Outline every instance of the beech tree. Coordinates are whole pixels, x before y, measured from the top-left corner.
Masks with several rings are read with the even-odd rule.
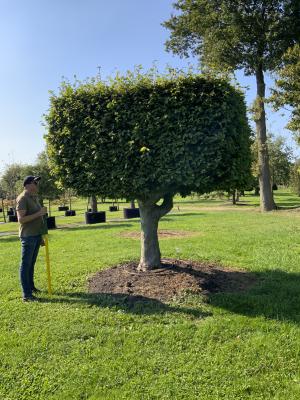
[[[221,70],[233,71],[239,69],[243,69],[246,75],[255,75],[257,85],[257,96],[253,109],[257,135],[258,147],[259,174],[261,211],[271,211],[275,206],[272,195],[267,142],[265,108],[265,88],[264,75],[266,71],[274,71],[282,62],[282,57],[288,48],[300,40],[300,0],[179,0],[173,5],[178,12],[162,25],[171,30],[171,36],[166,45],[169,51],[188,57],[190,50],[195,55],[200,57],[201,61],[204,66]]]
[[[52,94],[50,101],[50,108],[46,118],[48,128],[46,137],[52,169],[64,186],[73,188],[81,195],[96,195],[104,197],[136,199],[140,208],[141,224],[141,256],[139,269],[144,270],[159,267],[161,258],[157,233],[159,220],[173,208],[173,196],[178,193],[184,196],[194,191],[204,193],[241,184],[248,179],[250,172],[250,132],[243,95],[225,81],[192,75],[153,76],[149,74],[133,73],[123,77],[117,77],[109,82],[93,81],[75,85],[64,82],[58,95]]]

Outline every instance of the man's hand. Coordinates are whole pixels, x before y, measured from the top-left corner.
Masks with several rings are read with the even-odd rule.
[[[45,215],[47,212],[47,207],[42,207],[40,210],[35,213],[31,215],[26,215],[26,210],[17,210],[17,215],[19,223],[23,224],[34,220],[35,219]]]
[[[40,245],[40,246],[44,247],[45,245],[45,240],[42,238]]]
[[[47,211],[47,207],[42,207],[40,211],[39,210],[39,215],[42,216],[46,215]]]

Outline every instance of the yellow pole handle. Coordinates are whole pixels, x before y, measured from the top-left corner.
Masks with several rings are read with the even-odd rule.
[[[48,283],[48,294],[52,295],[51,280],[50,266],[49,249],[48,236],[47,234],[43,236],[43,237],[45,244],[46,262],[47,277]]]

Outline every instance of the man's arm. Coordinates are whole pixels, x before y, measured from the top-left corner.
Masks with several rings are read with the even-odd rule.
[[[24,224],[28,222],[32,221],[46,214],[47,213],[47,209],[46,207],[42,207],[39,211],[31,215],[26,216],[26,210],[17,210],[17,214],[18,220],[19,223]]]

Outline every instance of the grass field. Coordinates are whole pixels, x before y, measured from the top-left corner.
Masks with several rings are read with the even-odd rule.
[[[194,198],[176,199],[173,211],[161,221],[159,228],[200,232],[197,236],[163,239],[159,242],[163,256],[185,259],[213,261],[225,266],[246,269],[257,277],[257,284],[246,292],[215,294],[207,298],[189,294],[168,304],[154,302],[144,305],[137,303],[132,307],[115,296],[96,296],[87,293],[86,281],[95,271],[129,260],[137,259],[139,255],[139,240],[121,237],[122,232],[139,230],[139,220],[123,220],[120,212],[107,214],[108,223],[93,225],[82,225],[85,203],[73,204],[79,215],[74,217],[57,216],[58,229],[49,233],[54,295],[48,296],[44,252],[40,253],[36,268],[36,285],[44,290],[38,303],[22,303],[18,277],[20,246],[16,233],[17,223],[0,224],[0,400],[143,399],[226,399],[281,400],[300,399],[300,210],[290,208],[300,206],[300,198],[279,190],[276,194],[276,203],[284,209],[266,214],[259,213],[257,197],[248,195],[240,200],[243,205],[233,206],[226,200],[207,200]],[[107,209],[108,203],[100,206],[101,210]]]

